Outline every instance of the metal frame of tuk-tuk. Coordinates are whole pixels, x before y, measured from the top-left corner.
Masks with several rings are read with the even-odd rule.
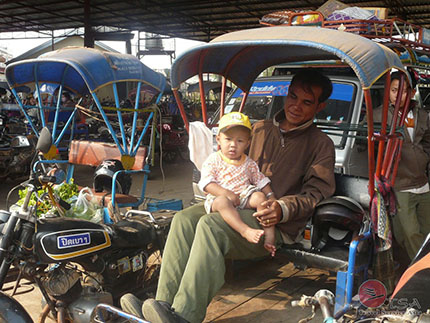
[[[202,120],[207,126],[206,104],[204,98],[204,90],[203,73],[222,75],[221,102],[221,115],[224,114],[227,79],[243,90],[244,94],[239,112],[243,109],[253,81],[266,68],[282,63],[300,61],[314,61],[318,59],[333,60],[350,66],[355,72],[362,85],[367,112],[367,133],[369,176],[368,191],[371,202],[375,194],[375,183],[385,179],[392,187],[394,183],[397,170],[402,141],[397,129],[403,125],[404,119],[398,115],[404,115],[408,108],[408,103],[401,111],[400,106],[400,96],[397,98],[392,126],[388,132],[387,124],[389,103],[390,73],[393,68],[403,72],[398,93],[402,93],[410,79],[398,56],[389,49],[357,35],[311,27],[264,27],[256,29],[239,31],[226,34],[215,39],[209,43],[194,48],[184,53],[176,59],[172,67],[171,75],[172,89],[188,132],[189,124],[178,90],[181,83],[198,74],[202,109]],[[374,234],[374,230],[366,232],[352,241],[349,248],[348,271],[337,271],[336,302],[336,318],[352,308],[354,275],[359,271],[364,271],[367,276],[367,267],[355,267],[357,247],[360,241],[371,238]],[[372,84],[385,75],[385,87],[381,129],[378,134],[374,131],[372,102],[370,92]],[[379,153],[375,163],[374,141],[378,141]],[[288,53],[291,48],[303,49],[304,54],[297,56],[297,52]],[[411,91],[408,91],[407,101],[409,104]],[[369,55],[375,60],[369,65]],[[367,60],[361,56],[367,55]],[[266,54],[267,60],[262,59]]]
[[[24,105],[17,93],[16,89],[24,85],[34,85],[38,98],[38,105],[42,126],[46,127],[45,111],[55,111],[55,115],[52,130],[53,145],[50,152],[46,155],[47,163],[68,163],[68,161],[55,159],[57,149],[67,129],[73,124],[75,116],[80,108],[79,103],[74,107],[62,130],[58,132],[58,118],[63,109],[61,101],[57,100],[56,107],[45,106],[41,100],[41,84],[47,82],[58,84],[58,96],[59,98],[65,89],[81,96],[90,95],[111,135],[113,141],[118,148],[126,173],[133,173],[138,172],[131,170],[138,150],[154,116],[155,110],[149,107],[143,107],[139,105],[141,90],[144,86],[149,86],[156,91],[156,104],[161,98],[166,85],[165,77],[147,67],[132,55],[106,52],[88,48],[69,47],[48,53],[36,59],[20,61],[7,66],[5,73],[10,87],[23,113],[27,119],[34,133],[39,137],[39,132],[28,115],[27,109],[36,107]],[[126,109],[121,107],[118,86],[119,82],[136,82],[136,97],[134,107]],[[141,171],[144,175],[140,197],[136,203],[130,203],[116,204],[120,207],[127,206],[138,207],[144,200],[147,177],[149,173],[149,156],[147,155],[145,165]],[[104,107],[96,91],[111,85],[114,98],[114,107]],[[123,120],[122,112],[132,113],[131,138],[127,141],[126,131]],[[115,111],[118,119],[121,141],[118,138],[106,111]],[[142,112],[150,113],[139,136],[137,124],[138,114]],[[119,171],[113,176],[111,205],[115,207],[115,196],[116,190],[115,181]],[[68,165],[67,182],[73,177],[74,165]],[[73,127],[71,137],[73,139]]]

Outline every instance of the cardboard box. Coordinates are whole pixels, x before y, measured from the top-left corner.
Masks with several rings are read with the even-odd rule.
[[[369,11],[373,14],[380,19],[387,19],[388,17],[388,8],[376,7],[361,7],[361,8]]]
[[[422,28],[422,43],[429,45],[430,43],[430,29],[424,28]]]
[[[320,12],[321,12],[324,17],[325,18],[326,18],[336,10],[341,10],[346,8],[349,7],[349,6],[337,0],[328,0],[321,6],[316,10]]]

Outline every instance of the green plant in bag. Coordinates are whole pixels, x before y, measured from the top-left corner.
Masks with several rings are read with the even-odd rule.
[[[32,194],[29,202],[29,206],[37,206],[36,212],[37,216],[50,212],[54,207],[51,200],[49,198],[47,189],[48,188],[37,190],[37,194],[40,198],[40,200],[36,199],[36,194]],[[78,185],[74,184],[72,178],[71,183],[64,183],[57,185],[53,186],[53,194],[59,196],[63,200],[69,203],[78,195]],[[19,190],[19,199],[16,204],[20,206],[23,204],[26,195],[28,191],[28,187],[24,189]]]

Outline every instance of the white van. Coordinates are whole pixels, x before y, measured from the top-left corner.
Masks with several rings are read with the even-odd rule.
[[[363,150],[368,144],[360,145],[360,139],[365,141],[366,135],[358,126],[365,116],[365,111],[363,92],[357,78],[350,69],[326,68],[320,71],[331,79],[333,86],[333,91],[324,110],[318,113],[314,121],[322,130],[328,134],[335,144],[336,154],[336,162],[335,167],[336,173],[367,178],[367,151]],[[274,76],[258,78],[254,83],[248,95],[247,101],[242,112],[250,117],[251,122],[263,119],[271,119],[278,111],[282,110],[284,99],[288,92],[288,87],[294,72],[291,68],[277,67],[274,71]],[[244,94],[238,87],[226,101],[225,113],[239,110]],[[372,87],[373,108],[379,106],[382,102],[384,85],[382,81]],[[197,184],[200,178],[199,170],[193,169],[193,189],[196,203],[205,198],[205,194],[198,188]],[[219,109],[212,117],[209,124],[216,125],[219,120]],[[214,127],[213,131],[214,135],[218,129]],[[367,192],[363,192],[363,196],[367,196]]]

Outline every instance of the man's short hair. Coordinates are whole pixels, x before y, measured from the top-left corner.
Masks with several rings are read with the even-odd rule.
[[[323,90],[318,100],[319,103],[325,102],[330,96],[332,92],[333,88],[331,80],[326,76],[322,74],[318,71],[314,69],[304,69],[295,74],[292,80],[291,85],[297,83],[304,85],[306,91],[311,93],[311,88],[314,86],[320,87]]]
[[[405,73],[398,71],[391,73],[391,83],[393,80],[397,80],[400,82],[402,74],[403,76],[404,74]],[[408,69],[408,72],[411,78],[412,84],[412,89],[416,89],[415,88],[417,84],[417,80],[413,72],[414,71],[412,71]],[[409,84],[407,83],[406,83],[407,85]]]

